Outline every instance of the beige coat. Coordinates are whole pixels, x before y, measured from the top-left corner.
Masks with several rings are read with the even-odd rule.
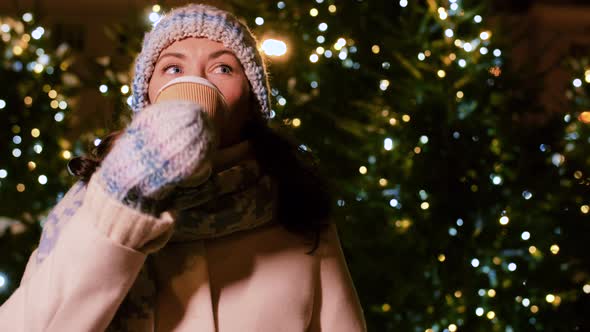
[[[310,243],[287,231],[281,225],[270,225],[216,239],[196,241],[186,244],[169,244],[154,254],[157,277],[158,298],[154,326],[137,326],[133,331],[248,332],[308,331],[327,332],[366,332],[366,325],[361,307],[345,261],[335,225],[330,228],[322,236],[319,249],[312,256],[304,254],[311,249]],[[31,256],[19,288],[0,308],[0,331],[32,331],[59,332],[104,331],[135,280],[147,256],[148,248],[161,247],[167,239],[173,224],[166,212],[161,218],[151,217],[136,211],[111,198],[91,178],[83,204],[64,228],[54,249],[38,267],[35,263],[36,250]]]

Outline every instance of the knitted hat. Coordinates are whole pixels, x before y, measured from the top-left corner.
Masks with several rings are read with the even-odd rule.
[[[217,42],[221,42],[226,48],[232,50],[242,65],[246,76],[251,86],[251,90],[256,97],[261,115],[266,118],[270,119],[270,107],[269,84],[264,61],[257,48],[257,41],[247,26],[230,13],[209,5],[197,4],[191,4],[174,9],[163,15],[159,22],[144,36],[142,48],[135,61],[135,68],[132,89],[132,100],[131,107],[134,113],[138,112],[149,104],[148,93],[148,86],[157,60],[161,52],[167,47],[176,41],[189,37],[204,37]]]

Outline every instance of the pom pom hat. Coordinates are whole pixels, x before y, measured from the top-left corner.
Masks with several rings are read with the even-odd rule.
[[[141,51],[135,61],[134,77],[132,87],[132,100],[131,107],[134,113],[139,112],[150,103],[148,96],[148,86],[157,60],[161,52],[176,41],[191,37],[202,37],[221,43],[233,52],[244,68],[244,72],[250,84],[251,90],[257,101],[258,110],[264,118],[270,119],[270,103],[268,78],[264,61],[257,48],[257,43],[256,39],[247,26],[238,20],[233,14],[209,5],[199,4],[191,4],[171,10],[164,15],[144,37]]]

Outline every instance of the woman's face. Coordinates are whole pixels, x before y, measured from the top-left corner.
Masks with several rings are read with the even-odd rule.
[[[220,43],[204,38],[197,38],[191,37],[175,42],[162,51],[155,65],[154,72],[150,80],[148,88],[148,95],[150,102],[156,97],[157,91],[169,81],[177,77],[191,75],[205,78],[215,85],[224,96],[228,106],[229,115],[214,120],[221,123],[215,123],[219,135],[220,147],[224,147],[240,142],[240,132],[250,113],[250,87],[241,64],[232,51]]]

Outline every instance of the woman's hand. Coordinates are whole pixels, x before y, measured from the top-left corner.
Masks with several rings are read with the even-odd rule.
[[[146,107],[136,115],[123,134],[114,144],[112,149],[105,158],[98,171],[99,182],[106,192],[126,204],[145,212],[157,215],[165,209],[163,205],[170,193],[177,185],[190,177],[208,157],[217,144],[216,136],[211,121],[200,105],[187,101],[164,101]]]

